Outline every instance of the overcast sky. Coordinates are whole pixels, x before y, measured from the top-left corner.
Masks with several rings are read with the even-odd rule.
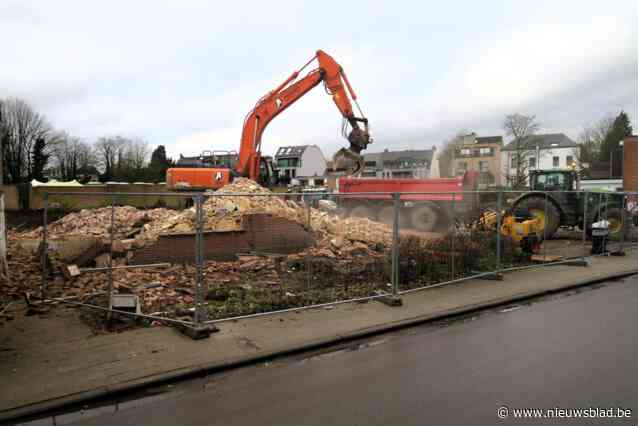
[[[0,97],[21,96],[46,115],[54,126],[91,141],[101,136],[121,134],[147,139],[151,145],[165,144],[170,155],[194,155],[206,149],[238,149],[242,121],[256,101],[322,48],[342,64],[370,121],[375,142],[368,150],[426,148],[440,143],[464,128],[482,135],[502,134],[501,125],[505,113],[536,114],[543,132],[563,132],[575,138],[584,124],[624,108],[638,127],[638,1],[467,1],[463,2],[337,1],[306,2],[177,0],[173,1],[64,1],[0,0]],[[263,134],[264,152],[271,155],[280,145],[316,143],[329,155],[347,143],[340,135],[341,115],[320,86],[274,120]]]

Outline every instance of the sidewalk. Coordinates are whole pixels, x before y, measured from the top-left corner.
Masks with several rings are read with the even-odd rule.
[[[292,351],[321,345],[414,323],[567,288],[638,272],[638,251],[628,251],[625,257],[593,258],[589,267],[560,265],[507,273],[503,281],[473,280],[411,294],[403,297],[404,306],[392,308],[377,302],[341,305],[329,310],[319,309],[219,324],[221,331],[204,340],[194,341],[171,328],[161,327],[144,328],[121,333],[95,336],[78,318],[77,311],[70,309],[55,309],[41,317],[27,317],[0,325],[0,370],[2,378],[0,389],[0,421],[10,418],[174,377],[207,369],[219,369]]]

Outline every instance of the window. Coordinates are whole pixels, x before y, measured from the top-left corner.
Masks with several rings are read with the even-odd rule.
[[[534,185],[533,189],[538,190],[543,190],[552,188],[557,189],[559,188],[564,190],[567,183],[566,177],[564,173],[551,173],[549,174],[542,174],[536,177],[535,185]]]
[[[558,156],[553,156],[553,167],[559,167],[560,163],[559,158]]]
[[[570,167],[574,165],[574,160],[573,156],[570,155],[566,157],[566,166]]]
[[[517,162],[517,156],[516,154],[512,154],[511,159],[511,168],[516,169],[518,165]]]
[[[365,167],[376,167],[376,161],[365,161],[365,164],[364,162]]]
[[[530,168],[536,168],[536,158],[534,157],[530,157],[528,160],[529,169]]]
[[[489,165],[488,161],[479,161],[479,171],[483,173],[488,172],[489,170]]]
[[[300,163],[299,158],[279,158],[277,162],[277,166],[281,168],[290,167],[300,167]]]
[[[493,148],[489,147],[483,147],[479,149],[479,152],[480,156],[492,156],[493,154]]]
[[[460,151],[461,155],[464,156],[471,156],[471,149],[469,148],[462,148]]]

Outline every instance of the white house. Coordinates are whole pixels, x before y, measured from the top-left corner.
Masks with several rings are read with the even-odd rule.
[[[525,171],[539,169],[544,170],[574,168],[579,171],[580,167],[579,161],[580,147],[578,144],[563,133],[557,133],[553,134],[548,134],[534,135],[523,138],[518,141],[514,140],[507,144],[501,151],[501,164],[503,171],[503,182],[506,184],[511,177],[516,175],[516,168],[518,163],[517,156],[519,152],[521,156],[521,170]]]
[[[285,182],[289,182],[293,179],[300,181],[302,185],[323,185],[326,171],[327,163],[321,149],[315,145],[302,145],[300,146],[294,146],[280,147],[275,156],[276,166],[279,174],[279,178]]]
[[[379,153],[367,153],[363,155],[364,164],[361,177],[378,178],[429,178],[433,155],[435,148],[432,149],[420,150],[391,151],[387,149]]]

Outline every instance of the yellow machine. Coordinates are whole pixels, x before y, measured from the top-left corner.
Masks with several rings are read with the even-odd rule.
[[[542,239],[542,228],[540,220],[534,217],[527,211],[515,211],[514,213],[508,212],[503,212],[500,230],[501,235],[508,237],[519,243],[522,251],[527,254],[535,254],[539,252],[540,246]],[[483,213],[477,221],[470,225],[471,228],[476,229],[492,230],[496,228],[498,221],[498,216],[496,211],[488,211]]]

